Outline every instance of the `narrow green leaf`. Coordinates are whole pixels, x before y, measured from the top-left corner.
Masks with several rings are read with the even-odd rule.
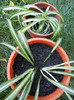
[[[69,76],[74,77],[74,74],[68,72],[60,71],[50,71],[50,72],[58,74],[65,75]]]
[[[29,19],[25,19],[22,23],[23,25],[27,22],[37,21],[38,22],[45,20],[43,17],[42,19],[36,18],[31,18]]]
[[[47,34],[47,31],[50,30],[50,24],[46,23],[47,27],[45,28],[44,33]]]
[[[52,74],[45,70],[42,71],[44,71],[50,76],[51,76],[53,80],[58,81],[56,79]]]
[[[57,23],[59,23],[57,19],[54,17],[50,17],[49,19],[57,25]]]
[[[61,26],[57,19],[53,17],[49,17],[51,18],[47,17],[47,19],[49,22],[52,28],[54,33],[51,38],[51,39],[55,39],[57,37],[61,37],[63,33],[61,27]]]
[[[22,100],[27,100],[27,98],[31,89],[32,83],[34,81],[30,81],[30,82],[27,87],[24,97],[24,99]]]
[[[69,62],[60,63],[62,64],[54,65],[54,66],[58,67],[59,66],[66,65],[67,64],[74,63],[74,61],[67,61]]]
[[[32,74],[30,82],[27,88],[26,92],[24,96],[24,100],[27,100],[28,95],[31,89],[32,84],[36,73],[37,71],[37,69],[35,69],[35,70]]]
[[[10,16],[10,18],[11,18],[22,15],[28,14],[33,12],[34,14],[34,11],[29,11],[25,10],[27,11],[20,11],[15,13]]]
[[[30,5],[25,5],[25,9],[26,8],[30,9],[28,8],[34,8],[38,10],[43,13],[43,10],[42,10],[38,7],[34,5],[30,4],[32,5],[28,4]]]
[[[29,80],[32,74],[32,72],[30,72],[18,85],[3,99],[5,100],[13,100],[17,95],[23,87]]]
[[[34,27],[33,25],[32,27],[32,31],[37,33],[37,31]],[[36,25],[35,24],[35,26],[36,26]]]
[[[40,85],[40,81],[42,77],[43,76],[40,76],[37,87],[35,95],[34,100],[38,100],[39,90]]]
[[[51,39],[55,39],[57,36],[60,37],[61,37],[62,33],[63,35],[61,27],[59,23],[57,23],[57,27],[55,31],[54,32],[53,37],[52,35]]]
[[[35,13],[31,12],[33,13],[28,13],[23,16],[22,19],[23,21],[24,19],[24,17],[32,15],[33,16],[37,16],[42,14],[40,13],[35,12],[37,13]]]
[[[26,8],[18,6],[5,6],[7,7],[3,7],[2,12],[4,14],[8,14],[6,13],[5,12],[5,11],[14,10],[12,9],[17,10],[26,10]]]
[[[56,29],[56,24],[54,23],[50,20],[48,20],[53,30],[54,33]]]
[[[73,100],[71,96],[66,92],[65,93],[69,100]]]
[[[59,38],[56,43],[52,50],[51,49],[51,53],[53,53],[59,45],[61,43],[62,39],[63,38]]]
[[[34,62],[34,59],[32,55],[31,51],[27,42],[27,40],[23,32],[22,31],[18,31],[18,36],[22,45],[26,50]]]
[[[9,29],[13,38],[18,46],[25,57],[25,59],[31,63],[33,66],[33,64],[27,53],[20,42],[20,41],[16,33],[15,32],[11,23],[11,20],[7,19],[8,23]]]
[[[58,66],[60,67],[52,66],[48,66],[50,67],[45,67],[41,69],[44,70],[48,70],[49,71],[55,69],[65,69],[74,71],[74,67],[72,66]]]
[[[30,81],[30,79],[28,83],[27,81],[27,83],[24,87],[21,94],[20,93],[20,98],[19,96],[18,100],[24,100],[24,97],[26,93],[28,85],[29,85]]]
[[[48,59],[58,46],[62,40],[62,38],[59,38],[56,43],[52,50],[51,51],[48,56],[48,57],[44,60],[43,65]]]
[[[64,17],[58,12],[54,11],[50,11],[49,10],[48,15],[55,14],[59,16],[62,20],[64,23]]]
[[[22,78],[27,74],[30,72],[32,72],[34,70],[31,68],[27,70],[22,74],[10,80],[5,82],[0,85],[0,94],[2,92],[10,86]]]
[[[56,86],[60,88],[64,91],[72,95],[74,95],[74,89],[70,88],[70,87],[63,84],[55,81],[47,77],[43,72],[44,71],[41,71],[42,75],[50,82]]]
[[[54,33],[57,28],[58,24],[59,23],[57,19],[53,17],[49,17],[51,18],[48,18],[49,22],[53,24],[51,26],[53,25],[55,28]],[[53,28],[54,27],[52,27],[52,28]]]
[[[48,12],[50,8],[50,6],[48,6],[45,11],[45,12],[49,13]]]
[[[26,26],[25,26],[19,30],[22,31],[24,33],[30,28],[36,24],[37,22],[38,24],[37,20],[36,22],[33,22],[29,24]]]
[[[42,32],[45,24],[44,22],[41,22],[38,29],[38,33]]]
[[[19,14],[17,17],[20,25],[22,25],[21,20]]]
[[[0,44],[4,45],[5,46],[6,46],[14,51],[15,51],[19,54],[26,59],[26,58],[18,49],[11,45],[6,43],[1,43],[0,41]]]

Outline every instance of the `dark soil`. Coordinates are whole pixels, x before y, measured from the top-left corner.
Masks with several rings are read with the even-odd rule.
[[[34,45],[30,45],[30,48],[32,53],[35,60],[35,66],[33,66],[27,61],[22,57],[19,55],[17,55],[17,57],[15,59],[13,67],[14,69],[14,73],[16,73],[18,75],[22,74],[24,71],[30,68],[37,67],[39,68],[36,74],[34,80],[30,93],[30,95],[35,95],[35,93],[37,86],[38,81],[41,74],[40,70],[39,69],[43,68],[44,67],[50,66],[62,63],[63,62],[60,56],[57,51],[54,51],[54,52],[51,56],[45,63],[43,66],[42,63],[48,55],[50,52],[52,48],[47,45],[41,44],[32,44]],[[39,96],[45,96],[50,94],[56,90],[58,88],[49,82],[42,76],[40,84],[40,87]],[[53,74],[52,75],[60,82],[61,82],[63,78],[63,75]]]

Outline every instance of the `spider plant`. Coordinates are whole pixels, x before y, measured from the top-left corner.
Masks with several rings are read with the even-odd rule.
[[[35,75],[38,69],[37,67],[33,67],[35,68],[31,68],[27,70],[22,74],[18,76],[16,76],[10,80],[5,82],[0,85],[0,93],[2,92],[10,86],[19,80],[22,79],[22,81],[12,90],[11,91],[4,99],[5,100],[14,100],[18,93],[22,90],[22,91],[18,99],[19,100],[27,100],[28,95],[30,91],[32,84],[34,80]],[[51,72],[53,73],[65,75],[69,76],[74,77],[74,74],[72,73],[70,73],[62,71],[58,71],[55,69],[65,69],[74,71],[74,67],[72,66],[63,66],[70,63],[74,63],[74,61],[69,61],[71,62],[67,62],[60,64],[52,66],[50,66],[46,67],[46,66],[41,69],[40,68],[41,75],[39,79],[36,91],[34,100],[38,100],[39,89],[40,85],[40,81],[42,77],[44,77],[50,82],[56,86],[62,89],[66,94],[70,100],[72,100],[71,96],[68,94],[74,95],[74,89],[71,89],[70,87],[58,82],[55,78],[51,73]],[[28,61],[34,66],[34,59],[30,50],[29,46],[27,42],[27,40],[23,32],[19,31],[17,33],[15,32],[11,22],[10,19],[7,19],[9,28],[12,36],[15,41],[17,45],[20,49],[21,50],[19,50],[15,47],[7,43],[4,43],[0,42],[0,44],[1,44],[8,47],[9,48],[15,51],[23,57]],[[45,59],[43,63],[45,63],[45,62],[51,55],[55,50],[60,43],[62,39],[60,38],[59,38],[56,43],[55,45],[46,59]],[[51,79],[44,73],[46,73],[53,79]]]
[[[49,34],[51,32],[51,28],[54,33],[51,38],[51,39],[55,39],[56,37],[60,37],[61,36],[63,32],[62,31],[61,24],[59,23],[55,15],[58,15],[64,23],[64,18],[63,17],[59,12],[53,11],[49,11],[50,7],[48,6],[45,11],[44,11],[36,6],[34,5],[24,5],[23,7],[19,6],[8,6],[3,8],[2,12],[5,14],[10,14],[6,12],[9,11],[13,10],[12,9],[16,10],[12,12],[14,13],[11,13],[10,18],[13,19],[11,18],[16,18],[17,17],[20,22],[20,17],[18,16],[23,16],[21,17],[22,21],[22,24],[24,27],[20,30],[25,33],[25,31],[29,29],[30,27],[35,33],[40,34]],[[31,10],[28,8],[32,8],[36,10]],[[27,22],[27,26],[25,26],[25,22],[26,24]],[[32,18],[28,17],[31,16],[32,16]],[[54,15],[55,17],[51,16]],[[27,19],[24,18],[27,17]],[[38,23],[38,28],[37,26]]]

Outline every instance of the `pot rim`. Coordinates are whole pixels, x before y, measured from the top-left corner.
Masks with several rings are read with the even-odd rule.
[[[47,37],[53,34],[53,32],[51,32],[48,34],[43,34],[45,35],[41,34],[38,34],[34,32],[30,29],[28,29],[28,30],[31,35],[31,36],[36,37],[44,37],[42,38]],[[48,3],[44,2],[37,2],[33,4],[35,5],[39,6],[37,5],[43,5],[41,4],[49,6],[55,10],[53,11],[59,12],[54,6]],[[61,21],[61,18],[57,15],[56,16],[58,20],[60,24]],[[27,23],[24,24],[27,25]],[[34,35],[36,36],[33,36]]]
[[[17,52],[13,51],[11,55],[10,56],[9,61],[8,59],[7,70],[7,77],[9,81],[12,77],[13,79],[13,68],[14,60],[17,55]],[[55,100],[60,97],[63,93],[63,90],[59,88],[57,88],[54,92],[46,96],[42,97],[38,97],[38,100]],[[29,45],[37,43],[42,43],[48,45],[52,47],[55,45],[55,44],[56,43],[51,40],[44,38],[32,38],[28,40],[28,43]],[[60,55],[63,61],[64,62],[70,61],[69,60],[69,59],[66,53],[63,49],[62,47],[58,46],[56,49],[57,51]],[[61,83],[66,84],[64,85],[69,85],[70,77],[71,76],[67,76],[65,74]],[[29,95],[27,100],[34,100],[34,96],[31,96]],[[11,84],[11,88],[14,89],[16,85],[16,84],[15,82],[12,86]],[[67,72],[72,72],[69,70],[64,70]],[[70,64],[66,64],[65,66],[70,66]],[[20,92],[18,95],[19,97]]]

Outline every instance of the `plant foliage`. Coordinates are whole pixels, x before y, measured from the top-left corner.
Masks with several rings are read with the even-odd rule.
[[[59,37],[61,36],[63,32],[62,31],[61,25],[58,20],[57,21],[56,15],[60,17],[63,23],[64,21],[64,19],[62,15],[58,12],[54,11],[50,11],[50,7],[48,6],[45,11],[36,6],[32,4],[33,5],[24,5],[23,7],[19,6],[8,6],[4,7],[2,11],[4,15],[5,14],[10,15],[11,20],[12,18],[16,18],[17,17],[20,23],[19,15],[20,17],[21,15],[21,19],[24,21],[22,21],[22,25],[25,26],[20,30],[25,33],[25,31],[27,31],[30,27],[35,33],[40,34],[49,34],[51,31],[54,32],[54,33],[51,38],[52,39],[56,39],[54,38]],[[9,10],[10,12],[12,9],[16,10],[12,12],[14,13],[9,13]],[[28,23],[26,27],[25,24],[25,23]],[[32,8],[36,10],[34,10],[30,9]]]

